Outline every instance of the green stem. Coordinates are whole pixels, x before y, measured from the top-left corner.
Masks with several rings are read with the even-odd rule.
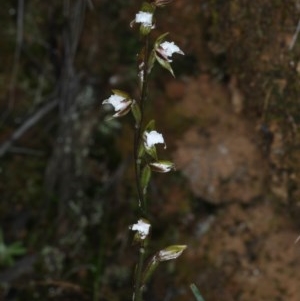
[[[147,215],[147,206],[144,193],[142,189],[141,182],[141,177],[140,158],[138,157],[138,153],[139,147],[142,142],[142,130],[144,115],[144,105],[147,98],[148,82],[148,71],[149,49],[149,38],[148,34],[145,38],[143,70],[142,71],[143,75],[142,80],[141,95],[139,103],[141,114],[140,122],[136,124],[135,128],[134,143],[135,174],[137,190],[139,201],[139,206],[142,214]],[[146,248],[146,244],[144,239],[140,245],[138,262],[136,267],[136,271],[134,287],[134,292],[133,301],[142,301],[143,288],[141,287],[142,279],[142,274],[145,258]]]
[[[149,49],[149,37],[148,34],[145,38],[144,57],[144,62],[142,73],[143,71],[143,76],[141,92],[141,96],[139,102],[140,109],[141,113],[141,117],[140,122],[135,125],[134,144],[134,152],[135,170],[135,174],[137,190],[139,202],[139,206],[143,214],[147,214],[146,202],[144,194],[142,190],[141,183],[140,179],[141,179],[140,159],[138,156],[138,151],[139,147],[142,142],[142,128],[144,116],[144,105],[147,98],[148,82],[148,71]]]
[[[141,286],[142,278],[142,273],[144,264],[145,256],[145,251],[146,253],[145,247],[145,243],[142,243],[139,250],[139,258],[136,269],[135,283],[134,292],[133,301],[142,301],[142,297],[143,289]]]

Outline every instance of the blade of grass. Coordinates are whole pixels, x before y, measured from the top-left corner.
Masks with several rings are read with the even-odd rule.
[[[198,289],[196,285],[193,283],[190,285],[190,287],[197,301],[205,301]]]

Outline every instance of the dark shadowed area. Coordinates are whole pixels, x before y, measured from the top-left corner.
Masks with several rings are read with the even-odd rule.
[[[157,127],[164,135],[168,149],[162,154],[175,161],[176,171],[172,173],[155,175],[149,190],[149,216],[152,226],[150,250],[151,255],[169,244],[187,244],[188,248],[178,260],[161,264],[145,291],[145,301],[195,300],[190,288],[190,283],[195,283],[206,301],[300,301],[300,242],[296,242],[300,230],[300,0],[264,0],[260,1],[238,0],[175,0],[158,12],[153,38],[165,32],[186,54],[175,58],[173,65],[176,78],[156,65],[151,75],[146,117],[156,120]],[[143,2],[135,0],[56,0],[50,1],[28,0],[2,0],[0,18],[0,300],[7,301],[86,301],[128,301],[132,299],[132,277],[137,259],[137,247],[132,243],[133,233],[127,228],[135,222],[138,210],[133,164],[133,120],[128,116],[117,119],[110,118],[112,111],[101,105],[114,89],[123,89],[135,98],[138,92],[136,55],[141,45],[137,29],[129,26]]]

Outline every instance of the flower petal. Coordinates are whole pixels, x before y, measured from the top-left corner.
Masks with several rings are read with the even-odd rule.
[[[137,223],[130,226],[129,228],[133,231],[137,231],[137,235],[138,234],[140,239],[144,240],[147,236],[149,233],[151,225],[147,220],[143,219],[139,219]]]
[[[166,56],[170,57],[174,54],[172,53],[176,53],[184,55],[183,51],[173,42],[170,42],[166,41],[161,44],[160,45],[160,46],[163,50]]]
[[[113,94],[107,99],[102,102],[102,104],[110,104],[114,107],[115,111],[118,111],[124,108],[126,102],[124,101],[127,100],[123,97],[119,95]]]
[[[163,144],[165,143],[162,134],[157,132],[158,131],[153,130],[152,131],[144,133],[145,137],[145,147],[149,149],[150,148],[154,146],[156,145],[154,144]]]
[[[135,18],[135,22],[138,23],[140,23],[145,26],[150,27],[152,27],[153,14],[149,12],[140,11],[136,14]]]

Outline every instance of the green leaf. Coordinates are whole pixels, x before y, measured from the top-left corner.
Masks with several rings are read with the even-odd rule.
[[[168,34],[170,33],[168,32],[167,32],[163,34],[158,37],[155,42],[155,48],[157,48]]]
[[[156,148],[157,147],[153,146],[150,148],[145,147],[145,149],[146,153],[147,153],[153,158],[157,161],[158,160]]]
[[[156,59],[155,56],[155,52],[156,51],[152,50],[149,57],[148,64],[148,73],[150,73],[154,65]]]
[[[144,273],[143,271],[142,281],[142,285],[145,285],[150,279],[154,272],[157,268],[160,262],[157,259],[154,255],[146,267]]]
[[[128,95],[126,92],[116,89],[113,89],[112,92],[117,95],[118,95],[126,99],[130,99],[129,93]]]
[[[149,182],[151,178],[151,167],[150,169],[149,165],[146,165],[143,169],[141,179],[141,184],[143,191],[144,194],[146,194],[146,192]]]
[[[141,113],[140,108],[136,101],[134,99],[133,102],[131,106],[131,110],[137,124],[140,124],[141,120]]]
[[[156,53],[155,55],[156,59],[161,66],[169,71],[173,76],[174,77],[175,77],[174,73],[170,64],[167,60],[160,58]]]
[[[191,289],[194,295],[196,300],[199,301],[205,301],[201,294],[200,293],[197,287],[193,282],[190,286]]]
[[[155,129],[155,121],[153,118],[146,126],[144,132],[147,131],[151,131]]]
[[[141,143],[138,150],[138,158],[142,158],[144,156],[145,152],[145,148],[143,143]]]
[[[157,8],[148,2],[143,2],[141,9],[141,11],[146,12],[152,13],[152,15],[155,11],[155,8]]]

